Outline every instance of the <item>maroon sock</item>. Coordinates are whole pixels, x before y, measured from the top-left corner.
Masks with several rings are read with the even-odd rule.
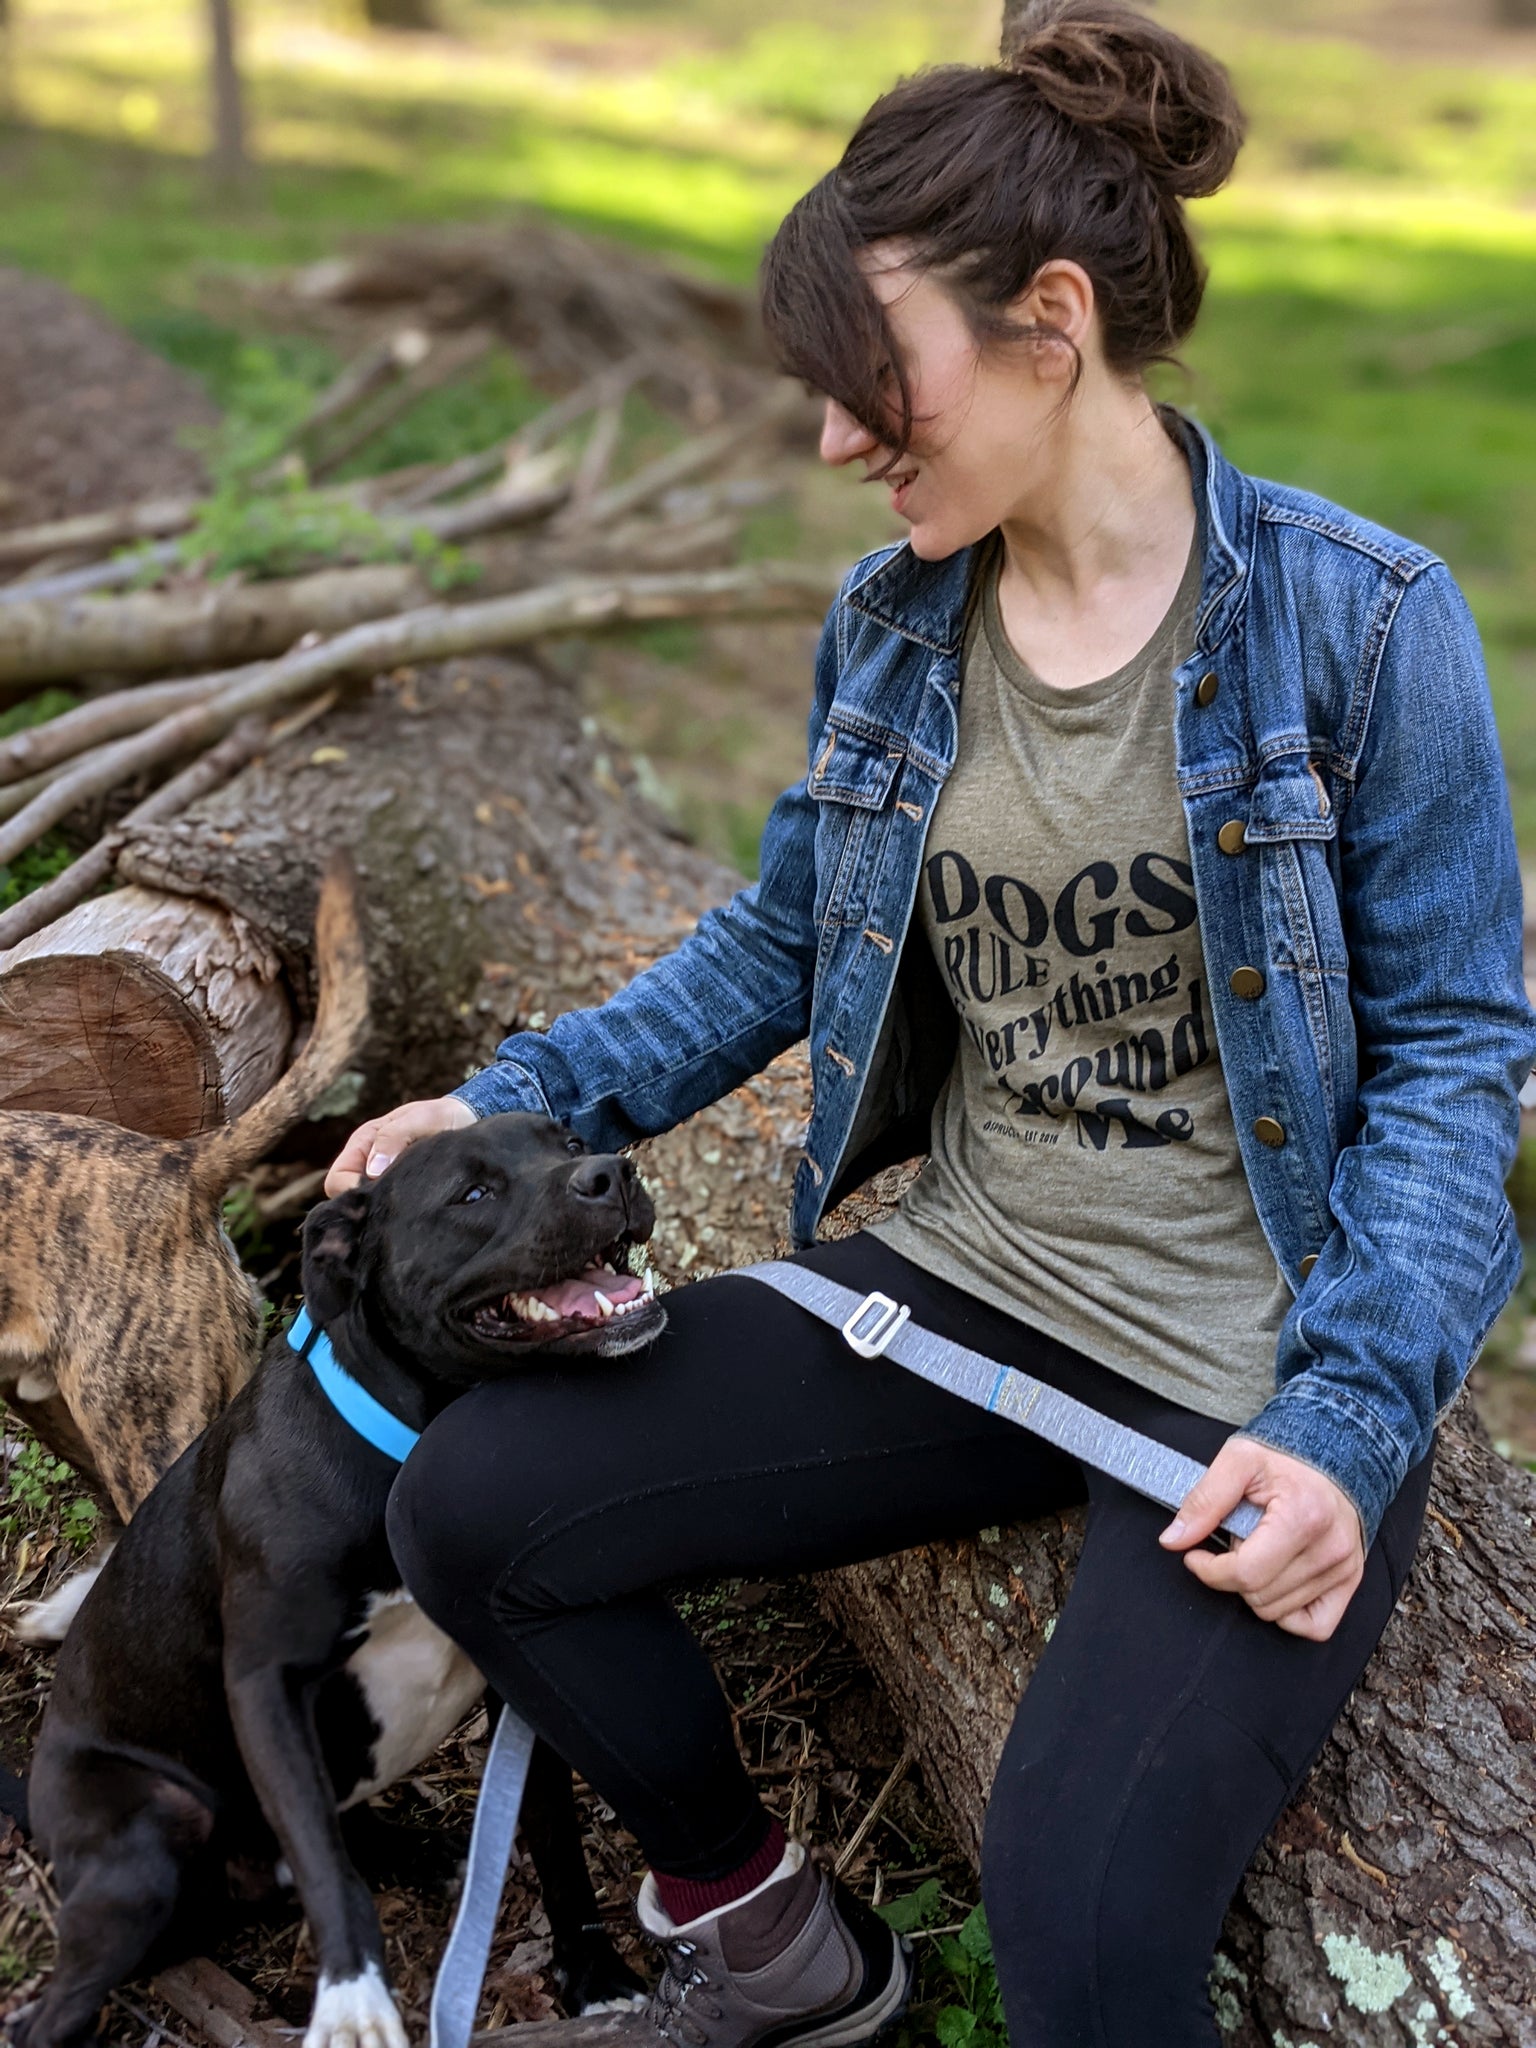
[[[667,1875],[654,1869],[652,1874],[661,1903],[674,1925],[680,1925],[737,1901],[770,1877],[784,1854],[786,1839],[781,1823],[771,1819],[766,1839],[758,1851],[733,1873],[708,1881]]]

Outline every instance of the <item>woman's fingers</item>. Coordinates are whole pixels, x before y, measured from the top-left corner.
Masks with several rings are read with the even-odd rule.
[[[333,1198],[354,1186],[364,1173],[375,1135],[382,1119],[371,1119],[353,1132],[328,1171],[324,1185],[324,1194]]]
[[[445,1129],[466,1128],[476,1120],[474,1112],[458,1097],[447,1096],[407,1103],[381,1117],[364,1123],[353,1132],[327,1174],[324,1193],[333,1197],[355,1186],[362,1177],[377,1178],[407,1146],[419,1139]]]
[[[1161,1536],[1165,1547],[1186,1550],[1185,1565],[1209,1588],[1241,1596],[1260,1618],[1316,1640],[1325,1640],[1337,1625],[1364,1572],[1364,1556],[1359,1517],[1343,1490],[1315,1468],[1251,1439],[1230,1438],[1181,1507],[1178,1518]],[[1206,1537],[1235,1502],[1233,1495],[1254,1501],[1264,1511],[1255,1532],[1228,1552],[1189,1548]]]

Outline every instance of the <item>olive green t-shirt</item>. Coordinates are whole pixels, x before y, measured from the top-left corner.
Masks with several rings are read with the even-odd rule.
[[[1196,551],[1169,612],[1146,647],[1115,673],[1075,690],[1047,686],[1020,661],[1003,632],[996,589],[1002,551],[995,541],[982,557],[963,657],[957,760],[933,811],[919,893],[920,923],[961,1023],[957,1058],[933,1110],[930,1160],[876,1234],[918,1264],[1179,1404],[1230,1422],[1248,1421],[1273,1394],[1276,1338],[1291,1297],[1263,1234],[1242,1167],[1216,1043],[1173,745],[1173,669],[1190,655],[1200,585]]]

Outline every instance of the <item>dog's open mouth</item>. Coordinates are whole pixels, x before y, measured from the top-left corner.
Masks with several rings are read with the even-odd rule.
[[[654,1303],[653,1277],[649,1270],[639,1276],[628,1269],[630,1241],[621,1240],[578,1274],[537,1289],[512,1292],[476,1308],[470,1320],[477,1334],[490,1337],[530,1336],[540,1341],[615,1324],[642,1313]]]

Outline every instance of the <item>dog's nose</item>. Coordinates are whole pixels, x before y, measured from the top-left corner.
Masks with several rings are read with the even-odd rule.
[[[626,1176],[627,1162],[611,1157],[590,1157],[582,1160],[573,1170],[568,1184],[571,1192],[581,1199],[596,1201],[613,1200],[621,1196]]]

